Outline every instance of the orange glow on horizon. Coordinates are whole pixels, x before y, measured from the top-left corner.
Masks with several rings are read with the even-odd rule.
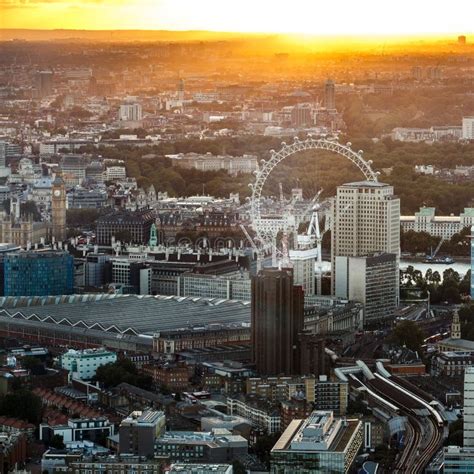
[[[474,16],[474,2],[470,0],[452,0],[446,8],[436,8],[431,0],[398,0],[395,5],[392,1],[357,0],[341,0],[337,3],[317,0],[241,0],[237,2],[222,0],[0,0],[0,28],[110,30],[115,29],[168,30],[191,30],[275,33],[293,33],[299,35],[380,35],[444,35],[469,34]]]

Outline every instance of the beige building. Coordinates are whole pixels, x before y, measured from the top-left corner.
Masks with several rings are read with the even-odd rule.
[[[335,264],[337,256],[354,257],[359,257],[381,252],[395,254],[398,262],[400,247],[400,199],[394,195],[393,186],[379,182],[367,181],[348,183],[338,187],[336,196],[332,204],[332,243],[331,252],[333,292],[335,287],[337,269]]]

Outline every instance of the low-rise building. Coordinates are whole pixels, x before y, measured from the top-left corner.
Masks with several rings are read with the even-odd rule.
[[[61,356],[61,364],[62,368],[70,372],[70,377],[85,380],[90,380],[95,376],[97,368],[106,364],[115,362],[117,359],[117,354],[102,348],[97,349],[93,349],[77,350],[71,349]]]
[[[64,442],[82,441],[87,440],[94,442],[104,439],[114,434],[114,425],[105,417],[99,417],[95,418],[79,418],[69,419],[66,425],[50,425],[46,423],[39,424],[39,439],[48,442],[56,435],[61,436]]]
[[[334,417],[332,412],[320,411],[315,411],[305,420],[293,420],[271,450],[271,472],[277,474],[300,472],[325,473],[330,472],[347,473],[363,443],[363,428],[362,423],[359,419],[345,420]]]
[[[156,440],[155,449],[155,456],[166,457],[172,461],[221,463],[230,462],[240,456],[245,456],[248,452],[248,443],[246,439],[239,435],[232,435],[231,432],[225,429],[216,429],[210,432],[169,431]]]
[[[278,405],[266,399],[249,396],[250,397],[230,398],[232,397],[227,398],[227,403],[228,413],[232,415],[237,415],[246,418],[251,422],[253,427],[264,430],[270,434],[276,433],[280,431],[281,419]]]

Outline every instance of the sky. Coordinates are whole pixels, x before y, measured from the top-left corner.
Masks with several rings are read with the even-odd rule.
[[[415,35],[433,34],[446,35],[471,33],[474,28],[474,0],[364,0],[64,0],[0,0],[0,28],[59,29],[137,29],[160,30],[201,30],[243,32],[266,32],[324,35]]]

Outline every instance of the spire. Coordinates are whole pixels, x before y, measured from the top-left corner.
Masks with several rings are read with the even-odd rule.
[[[453,317],[451,328],[451,339],[461,339],[461,327],[460,322],[459,315],[457,310],[455,310]]]

